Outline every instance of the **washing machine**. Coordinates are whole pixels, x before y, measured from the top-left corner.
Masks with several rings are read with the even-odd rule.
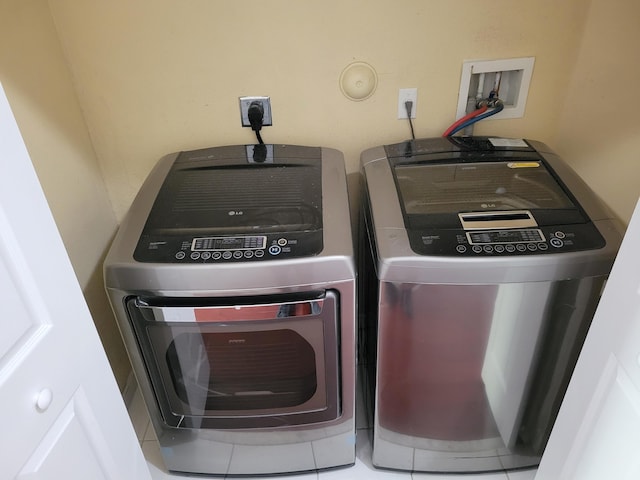
[[[311,471],[354,464],[355,458],[355,268],[343,154],[330,148],[283,145],[237,145],[171,153],[160,160],[142,186],[118,232],[104,264],[105,285],[143,397],[148,410],[166,468],[171,472],[224,476],[276,474]]]
[[[382,468],[430,472],[489,472],[535,467],[539,463],[586,334],[622,238],[622,226],[575,172],[543,143],[528,140],[480,137],[448,137],[416,140],[373,148],[362,152],[363,203],[361,261],[361,320],[365,323],[363,343],[370,373],[368,382],[373,408],[373,464]]]

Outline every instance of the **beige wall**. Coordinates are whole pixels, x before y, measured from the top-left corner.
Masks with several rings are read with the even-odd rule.
[[[553,142],[558,152],[571,163],[584,179],[609,205],[624,222],[628,222],[640,193],[640,96],[638,90],[640,83],[640,63],[637,51],[640,44],[640,2],[636,0],[619,0],[615,2],[604,0],[593,0],[581,45],[576,55],[577,63],[568,89],[557,134]]]
[[[438,135],[454,120],[462,63],[466,59],[536,56],[535,69],[525,119],[487,121],[476,132],[513,136],[527,136],[545,141],[553,138],[558,123],[559,107],[567,88],[586,17],[585,0],[462,1],[434,0],[328,0],[316,2],[293,0],[238,0],[231,2],[204,0],[115,0],[108,2],[64,0],[50,0],[51,8],[72,72],[117,218],[121,219],[149,170],[161,155],[177,150],[256,141],[250,129],[240,127],[238,97],[242,95],[270,95],[275,125],[263,131],[265,142],[331,146],[345,152],[349,172],[356,172],[359,153],[370,146],[405,140],[409,135],[408,123],[396,119],[398,88],[418,87],[419,102],[415,126],[418,136]],[[342,69],[355,60],[369,62],[379,73],[379,86],[374,96],[362,103],[346,100],[337,83]]]
[[[266,142],[326,145],[344,151],[353,186],[360,151],[371,146],[404,140],[410,135],[407,123],[396,119],[397,89],[414,86],[420,90],[415,128],[418,136],[439,135],[454,119],[462,60],[530,56],[537,57],[528,104],[524,119],[483,121],[475,133],[536,138],[556,147],[626,222],[640,190],[638,107],[633,91],[640,77],[635,53],[640,37],[638,0],[619,0],[614,8],[604,0],[485,0],[396,0],[328,0],[323,2],[238,0],[231,2],[204,0],[114,0],[109,2],[62,0],[0,0],[0,76],[121,386],[129,368],[102,290],[101,262],[113,234],[148,171],[161,155],[177,150],[255,141],[251,130],[240,128],[237,97],[246,94],[271,95],[275,124],[262,132]],[[366,61],[376,68],[380,79],[377,92],[364,102],[347,101],[338,88],[339,73],[352,61]]]
[[[93,317],[120,385],[123,386],[130,368],[104,292],[101,271],[102,257],[117,225],[96,158],[64,58],[46,1],[42,0],[0,0],[0,80],[6,93],[35,167]]]

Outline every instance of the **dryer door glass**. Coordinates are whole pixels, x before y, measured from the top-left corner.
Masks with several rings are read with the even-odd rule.
[[[227,411],[277,409],[301,405],[310,400],[317,390],[316,358],[313,346],[302,335],[289,328],[278,330],[218,332],[205,329],[177,334],[169,343],[165,356],[166,365],[171,377],[171,384],[181,404],[189,407],[183,408],[178,405],[177,410]],[[152,336],[164,336],[166,332],[153,332]]]
[[[128,308],[163,416],[170,426],[217,428],[267,427],[335,419],[339,416],[338,377],[337,301],[335,292],[327,292],[323,297],[310,300],[273,299],[269,302],[251,304],[221,305],[219,299],[211,299],[211,304],[185,305],[185,300],[172,302],[164,299],[145,301],[135,298],[128,300]]]

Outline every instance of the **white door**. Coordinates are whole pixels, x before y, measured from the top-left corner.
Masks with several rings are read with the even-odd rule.
[[[2,420],[0,431],[0,479],[74,480],[100,479],[129,480],[150,479],[150,475],[98,336],[6,98],[0,85],[0,413]]]
[[[536,480],[600,480],[604,479],[627,480],[640,480],[640,201],[626,234],[590,330],[538,471]]]

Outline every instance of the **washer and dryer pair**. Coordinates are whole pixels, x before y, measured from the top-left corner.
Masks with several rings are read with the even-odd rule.
[[[537,464],[621,237],[620,230],[592,193],[565,164],[540,143],[471,137],[416,140],[368,150],[362,153],[363,203],[357,263],[354,255],[344,161],[340,152],[327,148],[284,145],[216,147],[167,155],[151,172],[127,214],[105,262],[105,283],[168,470],[176,472],[222,475],[254,475],[309,471],[354,464],[355,456],[356,314],[358,310],[361,360],[368,367],[373,416],[373,461],[378,467],[417,471],[484,471],[526,467]],[[359,269],[358,309],[356,305],[356,262]]]

